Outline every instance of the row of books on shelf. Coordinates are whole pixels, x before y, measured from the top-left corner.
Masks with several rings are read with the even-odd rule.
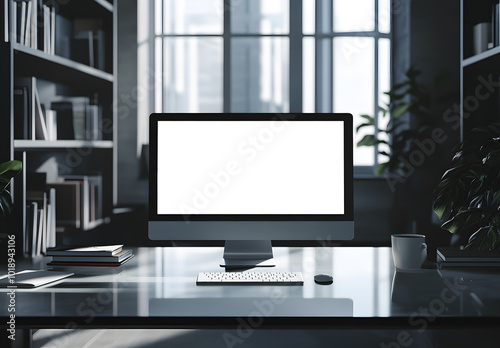
[[[55,54],[56,13],[56,6],[49,6],[49,2],[45,3],[41,0],[12,0],[12,36],[16,42],[35,49],[40,49],[49,54]]]
[[[12,33],[13,41],[31,48],[42,50],[46,53],[61,56],[103,70],[105,69],[105,36],[102,27],[102,19],[96,18],[77,18],[71,20],[57,13],[56,1],[30,0],[11,0],[12,8]]]
[[[45,253],[47,248],[56,246],[56,232],[65,230],[69,228],[73,229],[88,230],[96,227],[104,222],[103,209],[102,175],[70,175],[58,178],[53,182],[47,182],[46,173],[28,173],[26,179],[27,183],[26,200],[26,208],[23,252],[33,257]]]
[[[98,175],[69,175],[58,179],[57,182],[48,183],[48,187],[56,189],[56,200],[58,197],[65,203],[61,205],[57,211],[58,216],[57,225],[64,227],[72,227],[77,229],[88,230],[94,228],[103,222],[103,207],[102,176]]]
[[[61,140],[103,140],[102,121],[102,106],[92,104],[90,98],[83,96],[76,97],[58,96],[51,99],[47,105],[41,102],[39,93],[37,87],[37,81],[35,77],[28,78],[17,78],[15,82],[14,95],[14,112],[15,120],[14,133],[15,139],[38,140],[46,140],[50,141]]]
[[[56,243],[56,192],[54,188],[47,191],[27,191],[26,198],[27,205],[26,206],[23,252],[33,257],[45,253],[48,247],[54,247]]]

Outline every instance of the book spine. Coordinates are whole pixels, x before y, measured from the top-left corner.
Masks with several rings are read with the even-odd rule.
[[[53,5],[50,9],[50,17],[51,15],[50,24],[51,24],[50,31],[50,54],[54,55],[55,53],[55,8]]]
[[[495,31],[495,46],[499,46],[500,44],[500,6],[497,1],[496,5],[495,3],[495,8],[493,12],[495,16],[495,25],[493,26]]]
[[[11,24],[10,29],[11,27],[10,38],[11,42],[15,43],[18,42],[17,35],[17,3],[13,0],[11,0]]]
[[[25,45],[25,40],[26,20],[26,3],[22,1],[21,6],[20,24],[19,43]]]
[[[32,140],[36,140],[36,110],[36,96],[35,92],[36,88],[36,78],[32,76],[31,81],[31,110],[30,121],[31,119],[30,125],[31,123],[31,132],[30,139]]]
[[[38,47],[38,42],[37,38],[38,34],[38,24],[37,20],[38,16],[38,11],[37,0],[32,0],[33,4],[32,3],[32,8],[31,29],[31,47],[35,49],[39,48]]]
[[[4,0],[4,40],[5,42],[9,42],[9,2],[6,0]]]
[[[37,240],[38,212],[38,203],[36,202],[32,202],[31,205],[32,220],[32,224],[33,225],[29,226],[33,228],[29,231],[29,238],[31,246],[30,249],[31,256],[33,259],[36,255],[37,247]]]
[[[26,14],[25,27],[25,32],[24,45],[30,47],[31,45],[31,30],[32,22],[31,24],[32,10],[32,2],[31,0],[27,2]]]

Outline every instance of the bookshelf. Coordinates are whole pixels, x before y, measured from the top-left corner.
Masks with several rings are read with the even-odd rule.
[[[474,128],[500,121],[500,88],[496,86],[491,86],[483,81],[491,81],[498,83],[500,74],[497,68],[500,64],[500,6],[498,0],[477,1],[469,0],[461,0],[460,4],[461,8],[460,20],[461,26],[460,30],[461,50],[461,76],[460,102],[463,107],[460,113],[461,140]],[[483,40],[489,43],[487,48],[479,50],[475,46],[481,37],[477,32],[477,26],[481,23],[489,23],[489,36]]]
[[[53,0],[2,0],[0,14],[4,20],[3,37],[0,43],[1,73],[5,77],[0,82],[2,127],[0,127],[0,162],[15,159],[23,161],[23,172],[11,183],[15,207],[14,217],[18,254],[35,257],[48,247],[64,242],[68,238],[84,241],[87,233],[109,221],[116,203],[114,190],[116,185],[116,117],[113,102],[116,91],[116,8],[111,0],[81,0],[61,3]]]

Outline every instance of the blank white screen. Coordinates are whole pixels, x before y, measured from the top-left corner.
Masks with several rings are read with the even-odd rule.
[[[344,214],[344,194],[343,121],[158,121],[158,214]]]

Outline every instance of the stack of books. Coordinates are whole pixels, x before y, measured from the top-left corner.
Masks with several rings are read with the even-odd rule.
[[[500,252],[496,251],[468,250],[463,250],[455,248],[439,248],[437,251],[437,263],[439,268],[450,267],[500,267]]]
[[[52,261],[46,265],[55,268],[92,267],[90,268],[113,267],[118,267],[130,260],[133,256],[132,250],[127,250],[123,249],[123,245],[110,245],[108,246],[94,246],[73,248],[71,247],[65,247],[55,248],[47,250],[47,256],[52,256]]]

